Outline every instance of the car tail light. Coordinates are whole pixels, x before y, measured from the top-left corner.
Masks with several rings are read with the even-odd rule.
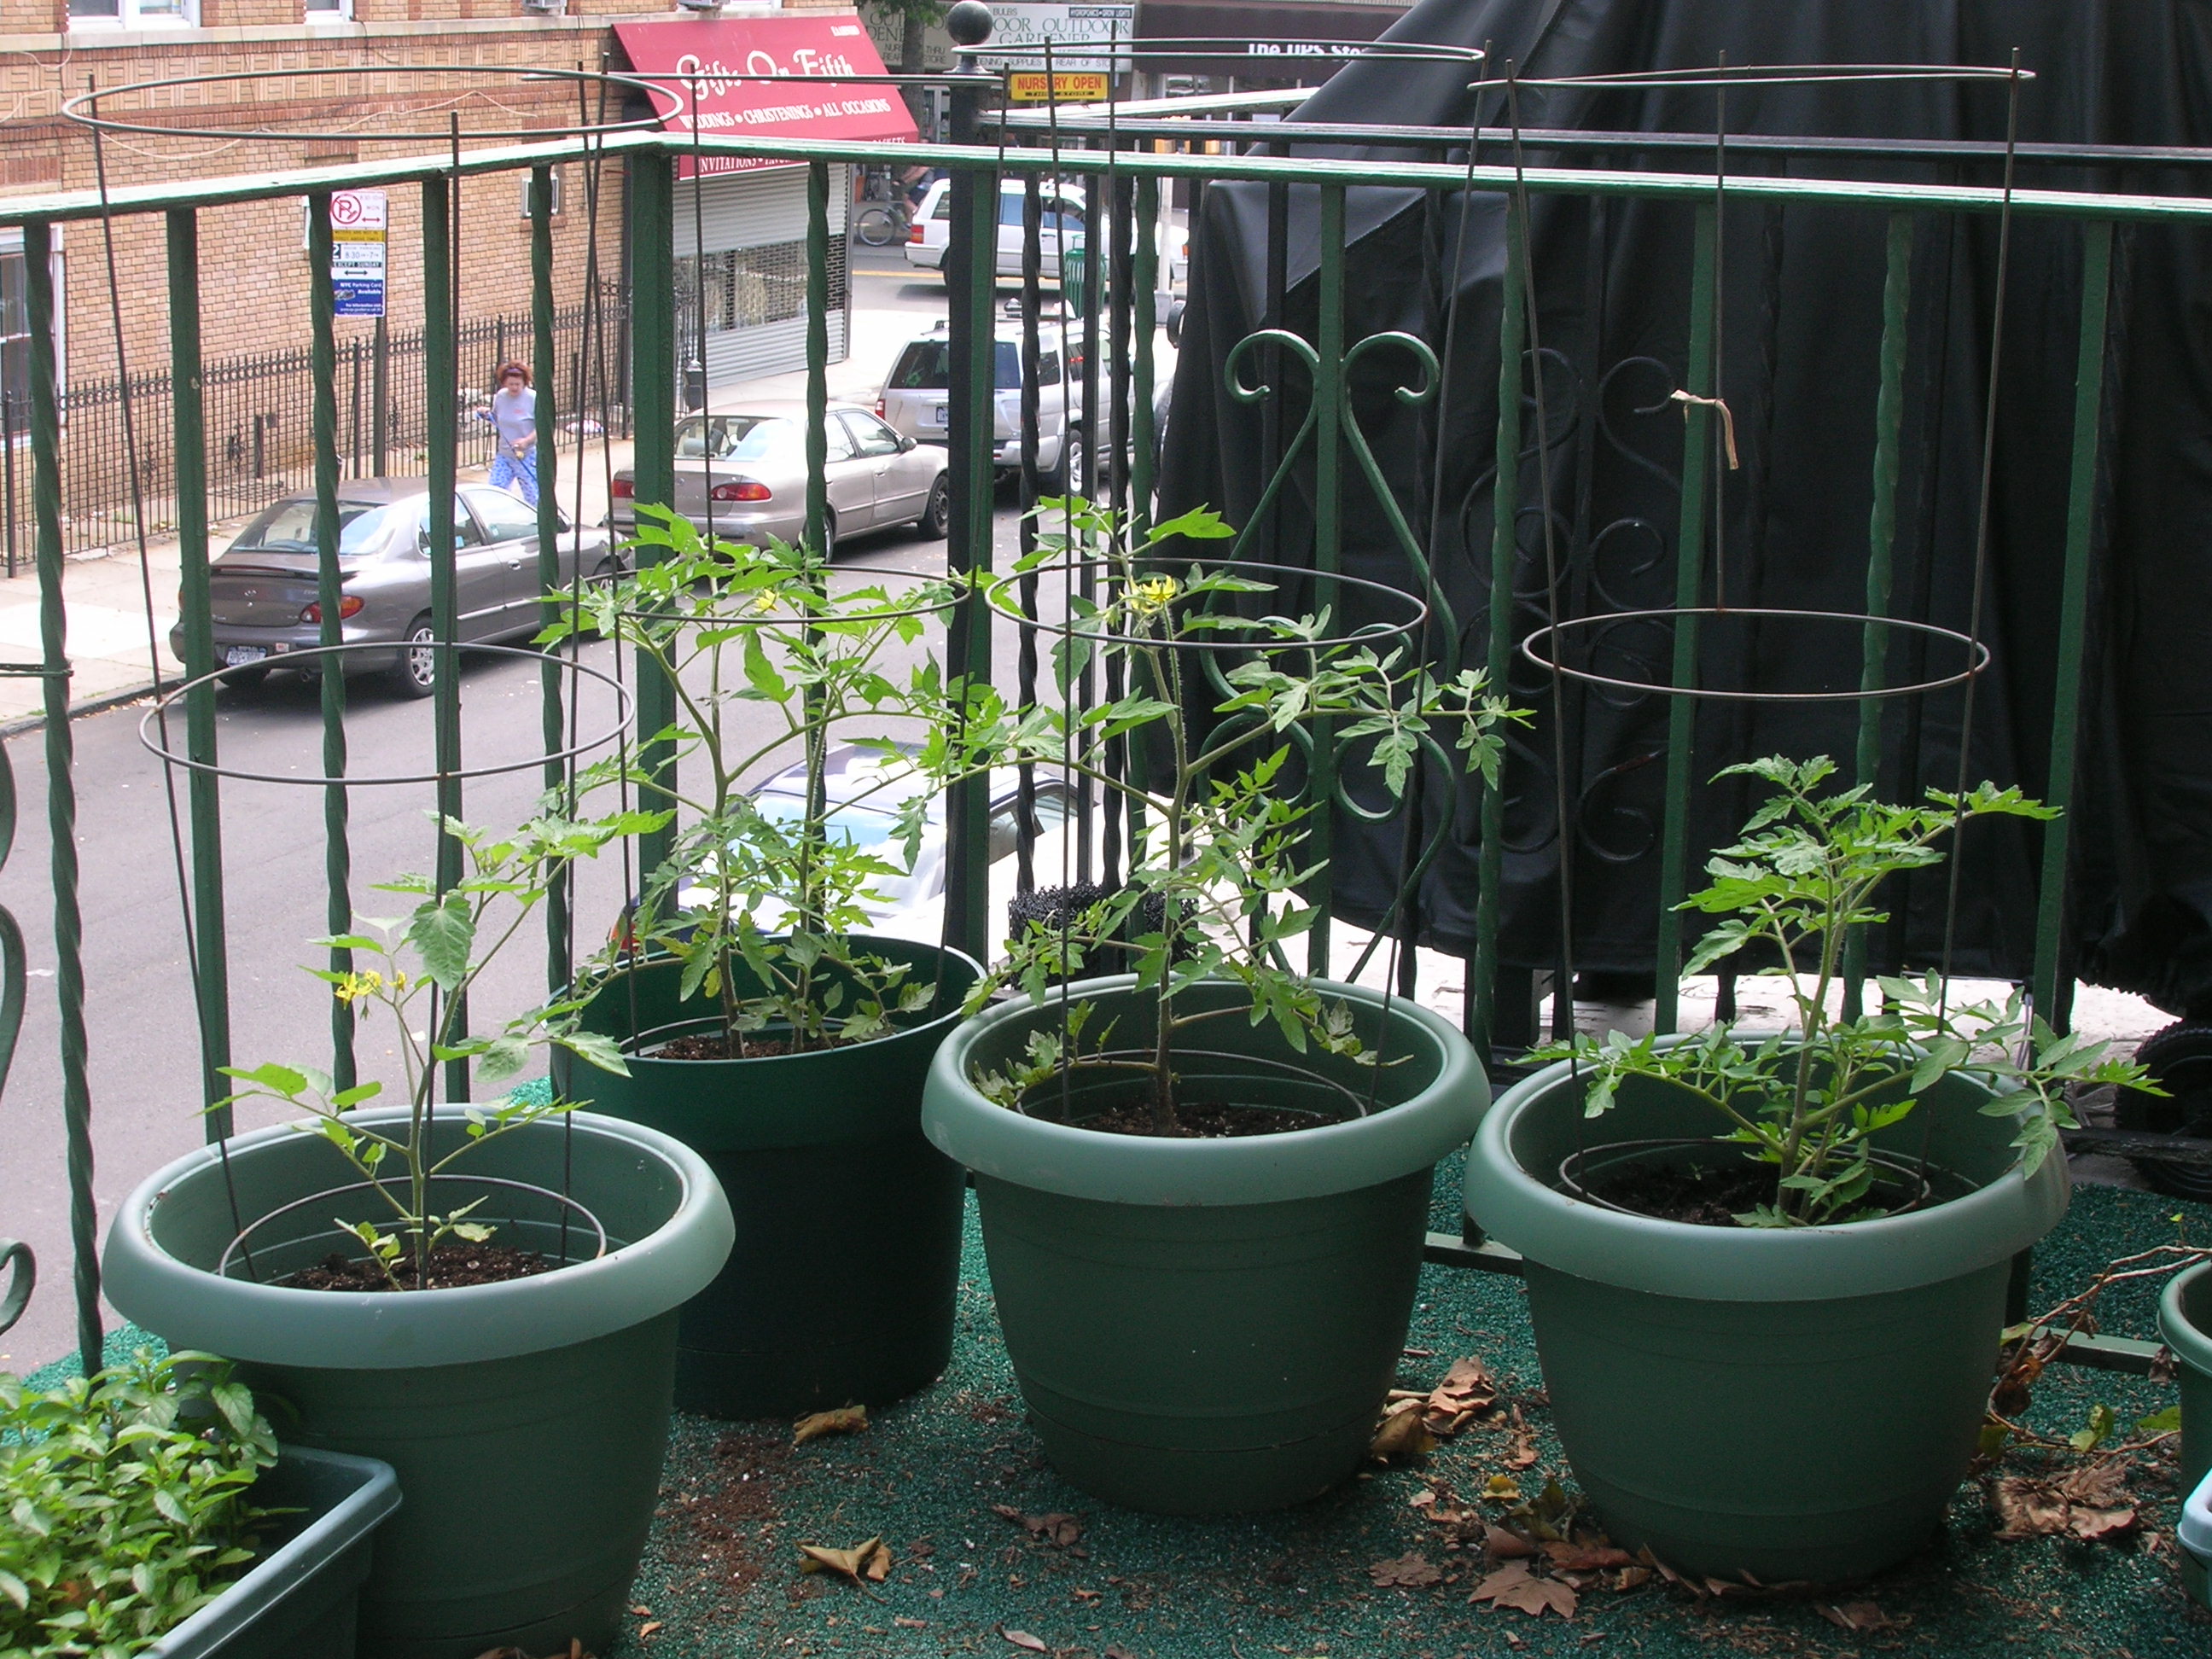
[[[915,222],[910,226],[908,238],[910,243],[919,245],[925,242],[925,231],[923,224],[920,222]]]
[[[360,613],[365,605],[365,600],[359,595],[348,594],[341,597],[338,610],[341,619],[351,617]],[[319,624],[322,620],[322,612],[319,602],[310,602],[299,615],[301,623],[313,625]]]
[[[632,480],[617,477],[610,484],[610,495],[612,499],[628,500],[634,498],[634,484]]]
[[[763,501],[772,499],[772,492],[768,487],[755,481],[741,479],[716,485],[709,492],[709,499],[718,501]]]
[[[880,396],[875,402],[874,411],[879,419],[887,418],[886,410],[886,399]]]

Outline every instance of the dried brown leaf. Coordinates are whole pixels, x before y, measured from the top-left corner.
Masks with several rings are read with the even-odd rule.
[[[1075,1545],[1082,1536],[1084,1527],[1080,1517],[1064,1512],[1053,1512],[1042,1515],[1028,1514],[1012,1505],[996,1503],[991,1506],[993,1512],[1018,1525],[1042,1541],[1063,1547]]]
[[[1034,1652],[1050,1652],[1049,1645],[1036,1636],[1026,1632],[1001,1626],[999,1632],[1006,1641],[1018,1648]]]
[[[1905,1621],[1892,1618],[1876,1603],[1866,1600],[1832,1605],[1817,1604],[1817,1612],[1839,1627],[1848,1631],[1880,1631],[1901,1628]]]
[[[927,1620],[906,1615],[897,1615],[893,1618],[893,1626],[914,1629],[924,1629],[927,1627]]]
[[[1522,1496],[1519,1486],[1510,1475],[1494,1474],[1487,1478],[1481,1496],[1488,1500],[1511,1503],[1519,1501]]]
[[[1440,1569],[1417,1553],[1409,1553],[1402,1557],[1374,1563],[1370,1569],[1370,1579],[1378,1586],[1389,1587],[1425,1588],[1440,1583],[1443,1575]]]
[[[641,1625],[636,1633],[641,1638],[651,1636],[664,1626],[662,1620],[648,1620]]]
[[[1379,1462],[1424,1455],[1432,1449],[1436,1443],[1424,1422],[1421,1404],[1418,1400],[1401,1401],[1389,1409],[1370,1439],[1370,1454]]]
[[[1479,1414],[1495,1405],[1497,1384],[1480,1359],[1465,1357],[1454,1362],[1441,1382],[1427,1395],[1423,1412],[1425,1425],[1433,1435],[1446,1436],[1459,1432]]]
[[[799,1545],[803,1572],[829,1571],[844,1577],[857,1585],[883,1582],[888,1577],[892,1563],[890,1553],[878,1536],[846,1550],[806,1544]]]
[[[862,1431],[868,1426],[866,1407],[861,1405],[852,1405],[802,1416],[795,1423],[793,1443],[794,1447],[823,1436]]]
[[[2088,1540],[2115,1538],[2133,1530],[2138,1522],[2134,1499],[2124,1485],[2128,1468],[2122,1459],[2110,1458],[2074,1468],[2054,1478],[2007,1476],[1990,1482],[1990,1495],[2000,1524],[1997,1536],[2006,1540],[2066,1535]]]
[[[1508,1529],[1492,1524],[1486,1527],[1483,1547],[1490,1555],[1501,1560],[1532,1557],[1537,1553],[1537,1546],[1530,1540]]]
[[[1591,1544],[1571,1542],[1547,1542],[1542,1548],[1556,1570],[1565,1571],[1586,1572],[1626,1567],[1632,1565],[1634,1559],[1626,1552],[1608,1544]]]
[[[1571,1620],[1579,1600],[1572,1588],[1559,1581],[1534,1577],[1524,1562],[1516,1560],[1508,1562],[1480,1581],[1468,1598],[1471,1603],[1487,1601],[1497,1607],[1516,1608],[1532,1616],[1540,1616],[1547,1610],[1557,1613],[1563,1620]]]

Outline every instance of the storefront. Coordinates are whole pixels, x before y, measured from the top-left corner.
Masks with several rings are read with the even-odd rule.
[[[896,88],[840,82],[835,76],[885,73],[876,48],[856,15],[824,13],[738,19],[684,19],[615,25],[614,33],[634,74],[652,82],[665,130],[707,137],[756,136],[912,143],[917,130]],[[804,368],[805,360],[807,171],[804,166],[705,155],[679,161],[674,232],[684,356],[703,361],[711,386]],[[850,298],[846,267],[849,168],[837,167],[831,184],[830,357],[837,362],[847,354]],[[757,78],[768,76],[821,76],[822,84]]]
[[[1134,31],[1153,94],[1163,90],[1162,82],[1173,78],[1179,90],[1224,92],[1319,85],[1360,45],[1376,39],[1408,9],[1403,0],[1138,0]]]

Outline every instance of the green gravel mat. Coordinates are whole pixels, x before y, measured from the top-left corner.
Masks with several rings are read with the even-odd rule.
[[[1320,1501],[1275,1516],[1227,1521],[1170,1520],[1110,1510],[1056,1480],[1026,1429],[997,1328],[971,1212],[955,1358],[945,1379],[915,1400],[877,1414],[866,1431],[791,1447],[788,1424],[676,1419],[659,1516],[633,1600],[640,1612],[610,1659],[737,1659],[740,1656],[1018,1655],[1041,1650],[1073,1659],[1118,1650],[1133,1659],[1458,1659],[1513,1654],[1779,1655],[1856,1659],[1877,1654],[2091,1656],[2091,1659],[2149,1659],[2212,1649],[2212,1617],[2182,1595],[2167,1544],[2178,1502],[2169,1461],[2144,1457],[2131,1476],[2146,1534],[2118,1544],[1999,1540],[1980,1486],[1963,1489],[1944,1533],[1921,1558],[1869,1583],[1827,1595],[1698,1597],[1657,1582],[1625,1592],[1588,1589],[1572,1621],[1468,1604],[1480,1559],[1442,1547],[1445,1536],[1410,1500],[1442,1482],[1465,1497],[1506,1467],[1509,1435],[1477,1427],[1413,1466],[1377,1470]],[[1550,1433],[1519,1282],[1484,1273],[1427,1268],[1401,1380],[1425,1388],[1462,1353],[1484,1358],[1534,1431],[1537,1465],[1514,1473],[1526,1489],[1567,1471]],[[2148,1193],[2085,1187],[2062,1228],[2039,1250],[2033,1300],[2039,1309],[2079,1288],[2106,1260],[2177,1237],[2212,1238],[2212,1211]],[[2046,1433],[2070,1432],[2101,1401],[2128,1422],[2172,1402],[2172,1385],[2060,1365],[2039,1386],[2032,1421]],[[847,1547],[882,1538],[896,1565],[870,1589],[800,1569],[799,1544]],[[2107,1296],[2100,1322],[2114,1334],[2154,1337],[2155,1290],[2127,1286]],[[1417,1589],[1376,1584],[1370,1569],[1412,1553],[1439,1569],[1439,1582]],[[867,1267],[865,1228],[855,1227],[853,1259],[821,1263],[821,1294]],[[1439,1170],[1435,1227],[1456,1225],[1456,1163]],[[148,1338],[126,1328],[109,1335],[111,1360]],[[2037,1474],[2036,1454],[2015,1454],[2004,1473]],[[1880,1628],[1844,1629],[1827,1610],[1864,1623],[1879,1609]],[[47,1384],[76,1370],[67,1359],[33,1375]]]
[[[995,1323],[972,1210],[955,1357],[946,1377],[916,1399],[877,1414],[866,1431],[791,1446],[787,1425],[677,1419],[662,1507],[634,1600],[640,1612],[612,1659],[721,1659],[724,1656],[862,1654],[898,1659],[963,1652],[1014,1656],[1042,1650],[1071,1659],[1118,1650],[1134,1659],[1457,1659],[1461,1656],[1628,1653],[1679,1655],[2067,1654],[2128,1659],[2206,1650],[2212,1620],[2181,1592],[2166,1546],[1999,1540],[1981,1487],[1970,1484],[1923,1558],[1839,1595],[1700,1597],[1657,1582],[1625,1592],[1589,1589],[1572,1621],[1468,1603],[1480,1560],[1440,1547],[1446,1534],[1409,1501],[1440,1480],[1465,1497],[1505,1468],[1509,1435],[1479,1428],[1446,1443],[1417,1466],[1379,1470],[1315,1503],[1275,1516],[1226,1521],[1171,1520],[1110,1510],[1054,1478],[1026,1428]],[[1425,1388],[1460,1354],[1484,1357],[1534,1429],[1539,1463],[1516,1475],[1525,1488],[1566,1471],[1535,1395],[1541,1383],[1517,1280],[1438,1267],[1425,1271],[1401,1380]],[[2069,1219],[2038,1256],[2037,1306],[2066,1295],[2112,1256],[2173,1239],[2176,1200],[2099,1187],[2078,1191]],[[2172,1386],[2060,1366],[2039,1389],[2033,1421],[2046,1432],[2070,1432],[2100,1401],[2129,1423],[2172,1401]],[[882,1538],[896,1565],[871,1589],[800,1570],[799,1544],[846,1547]],[[2177,1502],[2169,1463],[2152,1456],[2131,1479],[2150,1534],[2169,1537]],[[2151,1336],[2154,1296],[2113,1294],[2102,1323],[2115,1334]],[[1441,1570],[1441,1581],[1421,1589],[1377,1585],[1370,1569],[1412,1552]],[[822,1263],[822,1294],[867,1266],[863,1228],[851,1261]],[[1456,1222],[1457,1169],[1438,1173],[1437,1227]],[[1844,1629],[1824,1608],[1866,1624],[1875,1607],[1886,1627]],[[2036,1474],[2032,1455],[2015,1455],[2006,1473]],[[2190,1207],[2200,1235],[2212,1232],[2212,1214]],[[1073,1516],[1072,1529],[1024,1524]]]

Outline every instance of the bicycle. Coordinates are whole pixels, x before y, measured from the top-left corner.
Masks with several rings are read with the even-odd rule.
[[[855,234],[862,244],[878,248],[907,240],[914,219],[914,205],[902,198],[887,202],[872,201],[861,207],[854,221]]]

